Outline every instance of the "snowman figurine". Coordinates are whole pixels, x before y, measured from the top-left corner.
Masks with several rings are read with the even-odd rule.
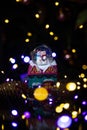
[[[41,45],[37,47],[31,52],[31,59],[29,63],[28,72],[28,86],[32,88],[38,87],[39,85],[42,86],[50,86],[56,83],[57,81],[57,75],[58,73],[57,68],[57,64],[55,60],[52,56],[52,52],[50,48],[46,45]]]

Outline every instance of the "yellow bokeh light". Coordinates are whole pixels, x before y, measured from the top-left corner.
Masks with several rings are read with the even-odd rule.
[[[55,109],[55,110],[57,113],[61,113],[63,110],[63,108],[59,106],[58,105]]]
[[[2,70],[1,73],[4,74],[6,73]]]
[[[25,121],[27,127],[29,127],[29,120],[27,118]]]
[[[60,3],[56,1],[55,4],[55,6],[58,6],[59,4]]]
[[[87,65],[82,65],[82,69],[86,70],[87,69]]]
[[[52,31],[48,33],[52,36],[54,35],[54,32],[53,33]]]
[[[69,91],[74,91],[76,88],[76,84],[74,82],[70,82],[66,84],[66,89]]]
[[[69,128],[65,128],[64,130],[69,130]]]
[[[5,21],[5,23],[9,23],[9,19],[5,19],[4,23]]]
[[[39,14],[35,14],[35,16],[37,19],[41,17],[40,16]]]
[[[60,82],[57,82],[56,85],[57,88],[61,87],[60,86]]]
[[[58,40],[58,36],[55,36],[54,39],[55,41]]]
[[[23,116],[20,118],[25,119],[25,115],[21,115]]]
[[[61,103],[60,106],[62,109],[64,107],[64,103]]]
[[[1,130],[4,130],[4,124],[1,125]]]
[[[48,92],[46,88],[42,87],[38,88],[37,87],[34,91],[34,94],[33,94],[35,98],[36,99],[40,101],[42,101],[46,99],[47,99],[48,95]]]
[[[86,88],[87,88],[87,84],[83,84],[83,87]]]
[[[79,86],[77,86],[77,90],[78,90],[82,87]]]
[[[47,30],[49,28],[49,24],[46,24],[45,27]]]
[[[80,74],[78,77],[81,78]]]
[[[29,42],[30,41],[28,37],[26,40],[25,38],[25,42]]]
[[[72,49],[72,53],[76,53],[76,49]]]
[[[32,34],[33,33],[29,32],[28,31],[27,36],[32,36]]]
[[[67,78],[67,75],[64,75],[64,78]]]
[[[73,111],[72,114],[72,118],[76,118],[78,114],[78,112],[77,111]]]
[[[84,72],[83,74],[82,72],[80,75],[81,78],[84,78],[85,76]]]
[[[16,0],[16,2],[21,2],[23,0]]]
[[[81,83],[79,82],[77,82],[77,85],[81,85]]]
[[[83,78],[83,82],[87,82],[87,78]]]
[[[79,108],[78,113],[79,114],[81,114],[81,108]]]
[[[56,130],[60,130],[59,126],[58,128],[57,126]]]
[[[26,99],[27,98],[25,94],[21,93],[23,94],[21,95],[23,99]]]
[[[80,24],[79,29],[82,29],[83,27],[83,25],[81,25]]]
[[[63,107],[65,108],[63,109],[68,109],[70,105],[69,103],[65,103]]]

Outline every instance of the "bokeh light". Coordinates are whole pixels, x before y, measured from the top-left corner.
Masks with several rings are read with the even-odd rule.
[[[30,57],[29,56],[25,56],[23,60],[24,60],[25,63],[29,63],[30,59]]]
[[[66,89],[69,91],[74,91],[76,88],[76,84],[74,82],[70,82],[66,84]]]
[[[13,127],[17,127],[18,126],[17,122],[13,122],[11,123]]]
[[[26,111],[24,113],[24,117],[28,119],[28,117],[29,119],[31,115],[30,112]]]
[[[58,127],[63,129],[66,128],[70,127],[72,123],[72,118],[70,116],[66,115],[62,115],[58,118],[57,123]]]
[[[33,94],[35,98],[36,99],[40,101],[42,101],[46,99],[47,99],[48,95],[48,92],[46,88],[42,87],[38,88],[37,87],[34,91],[34,94]]]
[[[16,111],[15,109],[11,111],[12,115],[17,116],[18,114],[17,109]]]

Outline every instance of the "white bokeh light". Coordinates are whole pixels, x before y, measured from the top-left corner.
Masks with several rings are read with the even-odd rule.
[[[25,63],[29,63],[30,59],[30,57],[29,56],[25,56],[23,60],[24,60]]]
[[[12,115],[17,116],[18,114],[17,110],[13,110],[11,111]]]
[[[52,57],[56,57],[56,53],[54,51],[52,54]]]
[[[63,115],[59,117],[57,121],[57,123],[58,127],[64,129],[70,127],[70,126],[72,122],[72,118],[70,116],[66,115]]]
[[[9,58],[9,61],[13,64],[17,61],[13,58]]]
[[[13,69],[17,69],[18,68],[18,64],[14,64],[12,67]]]
[[[19,126],[18,125],[16,122],[12,122],[12,126],[15,127]]]

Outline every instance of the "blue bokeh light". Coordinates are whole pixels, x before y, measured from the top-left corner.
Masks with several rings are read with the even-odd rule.
[[[57,121],[57,125],[58,127],[63,129],[66,128],[70,127],[70,126],[72,123],[72,118],[68,115],[63,115],[59,117]]]

